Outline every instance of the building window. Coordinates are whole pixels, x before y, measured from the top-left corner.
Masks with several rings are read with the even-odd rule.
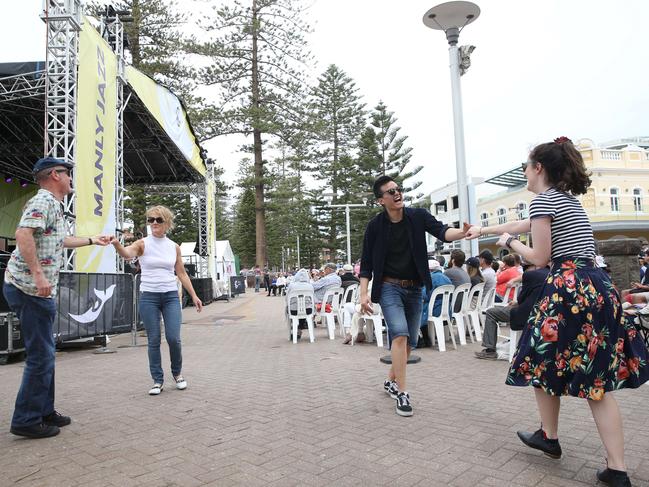
[[[435,208],[436,214],[446,213],[447,209],[447,206],[446,201],[440,201],[436,203],[435,204]]]
[[[456,209],[459,208],[459,195],[458,197],[457,195],[452,197],[452,209]]]
[[[488,213],[484,212],[480,214],[481,226],[484,226],[482,227],[488,226],[489,222],[489,220],[488,222],[489,217]]]
[[[637,212],[643,212],[643,206],[642,189],[640,188],[634,188],[633,191],[633,197],[634,211]]]
[[[619,189],[617,188],[610,188],[610,199],[611,211],[614,212],[619,212]]]
[[[528,216],[527,203],[525,202],[521,202],[517,203],[516,208],[517,216],[519,220],[523,220],[527,218]]]
[[[506,208],[498,208],[497,211],[498,220],[498,224],[502,224],[507,222],[507,218],[506,214],[507,212]]]

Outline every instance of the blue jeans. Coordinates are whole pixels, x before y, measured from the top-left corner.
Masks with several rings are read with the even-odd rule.
[[[259,292],[261,281],[261,277],[259,276],[255,276],[255,292]]]
[[[143,291],[140,298],[139,311],[147,333],[148,341],[148,353],[150,372],[155,383],[163,384],[164,376],[161,361],[160,345],[161,341],[161,335],[160,316],[164,318],[165,337],[169,347],[172,374],[176,376],[180,375],[182,368],[182,360],[180,330],[182,318],[179,295],[177,291],[161,292],[151,292]]]
[[[5,283],[3,287],[4,296],[11,309],[16,313],[19,319],[26,349],[26,360],[21,385],[16,399],[14,412],[11,425],[15,427],[21,427],[34,425],[42,423],[42,418],[54,412],[55,382],[54,372],[55,368],[55,342],[53,336],[53,324],[56,314],[56,304],[54,299],[33,296],[26,294],[11,284]]]
[[[386,322],[390,341],[399,336],[405,336],[409,337],[409,342],[412,349],[416,348],[419,333],[422,308],[422,287],[412,287],[404,288],[397,284],[383,282],[381,290],[380,305]]]

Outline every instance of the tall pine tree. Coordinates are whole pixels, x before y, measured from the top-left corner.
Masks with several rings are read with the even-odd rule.
[[[211,64],[202,74],[202,80],[208,85],[218,85],[221,91],[219,100],[210,113],[209,134],[213,136],[234,133],[252,135],[253,142],[256,231],[256,265],[265,266],[267,259],[267,249],[263,146],[265,137],[278,133],[279,129],[298,114],[292,108],[293,103],[301,98],[300,91],[304,85],[303,76],[304,63],[309,57],[304,36],[310,30],[301,17],[300,0],[230,0],[215,10],[215,14],[202,22],[202,26],[211,37],[209,41],[201,43],[195,42],[195,52],[208,57]]]
[[[393,178],[398,184],[404,188],[406,199],[410,200],[415,195],[411,193],[421,185],[421,181],[409,181],[407,185],[405,180],[412,178],[422,170],[423,166],[418,166],[409,170],[407,166],[412,157],[412,148],[405,145],[408,136],[399,136],[401,128],[396,125],[397,120],[393,112],[388,110],[386,106],[381,100],[371,113],[371,125],[374,129],[379,153],[381,160],[381,174],[387,175]]]
[[[317,84],[312,91],[310,109],[311,128],[316,146],[316,152],[312,169],[317,179],[324,184],[323,191],[333,193],[331,204],[339,204],[339,198],[346,199],[341,195],[351,193],[354,189],[349,187],[350,173],[353,169],[350,161],[356,150],[356,146],[365,124],[365,109],[354,81],[336,65],[330,65],[319,78]],[[330,258],[335,259],[344,239],[344,212],[332,209],[325,213],[327,231],[325,246],[330,252]],[[324,205],[325,201],[321,199],[319,204]]]

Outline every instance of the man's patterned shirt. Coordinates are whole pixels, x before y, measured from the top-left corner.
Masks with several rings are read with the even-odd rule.
[[[49,297],[56,295],[60,270],[64,258],[63,245],[65,234],[65,224],[62,205],[51,192],[41,188],[37,194],[26,203],[18,227],[34,228],[34,239],[36,247],[36,253],[45,277],[52,286],[52,293]],[[38,292],[29,268],[17,246],[12,254],[8,263],[5,275],[5,281],[11,283],[27,294],[37,296]]]

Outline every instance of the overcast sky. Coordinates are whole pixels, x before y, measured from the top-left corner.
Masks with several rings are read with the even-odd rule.
[[[645,0],[542,0],[478,0],[481,16],[461,33],[460,44],[476,45],[469,72],[462,78],[462,88],[468,175],[487,178],[512,168],[524,161],[531,146],[564,134],[575,140],[588,137],[598,143],[625,136],[649,135],[649,49],[649,3]],[[311,74],[315,77],[333,62],[354,79],[369,108],[381,100],[395,113],[413,151],[412,165],[424,165],[421,178],[427,191],[456,180],[448,47],[443,33],[426,28],[421,21],[424,13],[438,2],[415,0],[314,0],[306,18],[315,31],[311,37],[311,48],[318,63]],[[10,5],[11,14],[0,17],[0,62],[44,59],[44,28],[39,16],[43,0],[1,1]],[[233,153],[232,140],[206,144],[211,156],[228,168],[235,168],[241,156]]]

